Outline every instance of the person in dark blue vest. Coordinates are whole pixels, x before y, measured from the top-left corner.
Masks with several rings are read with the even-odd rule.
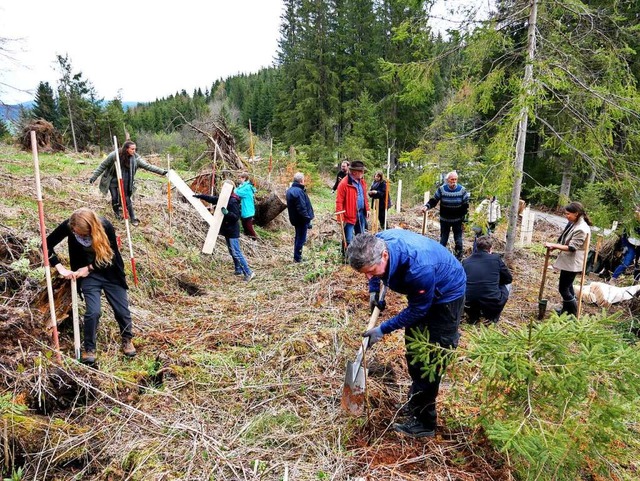
[[[465,297],[465,311],[471,324],[476,324],[482,316],[493,324],[497,322],[509,297],[512,280],[512,275],[500,256],[492,253],[492,241],[490,236],[479,236],[476,241],[477,251],[461,262],[467,277]]]
[[[287,207],[290,221],[295,229],[294,252],[294,261],[298,263],[302,261],[302,251],[307,238],[307,232],[312,226],[311,222],[314,218],[314,211],[310,200],[306,192],[304,173],[298,172],[293,176],[293,183],[286,193]]]
[[[406,295],[408,304],[402,311],[363,334],[372,345],[395,330],[405,329],[405,343],[418,332],[428,336],[429,343],[433,348],[428,355],[416,352],[408,348],[406,355],[408,369],[412,382],[406,411],[410,416],[407,421],[394,424],[395,430],[411,437],[434,437],[437,421],[436,400],[439,390],[440,381],[446,367],[447,354],[457,347],[460,335],[458,328],[463,311],[466,277],[462,266],[446,248],[429,238],[403,229],[389,229],[374,235],[367,233],[357,235],[350,244],[346,252],[348,262],[353,269],[366,275],[369,280],[370,304],[383,310],[385,306],[379,298],[380,282],[396,292]]]
[[[445,178],[446,182],[437,188],[434,195],[422,209],[423,212],[433,208],[440,202],[440,219],[441,232],[440,243],[446,247],[449,237],[451,231],[453,231],[455,246],[455,256],[461,261],[463,254],[463,224],[468,212],[470,195],[462,185],[458,184],[458,175],[456,171],[452,171],[447,174]]]

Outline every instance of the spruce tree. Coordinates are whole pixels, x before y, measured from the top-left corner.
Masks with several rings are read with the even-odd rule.
[[[48,82],[40,82],[37,88],[34,101],[34,105],[31,112],[33,118],[40,118],[49,122],[55,126],[59,124],[57,104],[54,95],[54,91]]]

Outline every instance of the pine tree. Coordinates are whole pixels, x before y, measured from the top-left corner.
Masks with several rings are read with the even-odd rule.
[[[34,105],[31,112],[33,118],[40,118],[48,121],[54,125],[58,125],[59,121],[58,116],[58,111],[53,89],[48,82],[40,82],[37,88],[35,96]]]

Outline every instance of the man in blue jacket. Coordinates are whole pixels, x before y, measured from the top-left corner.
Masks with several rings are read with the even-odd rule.
[[[407,422],[394,424],[394,429],[412,437],[434,437],[437,422],[436,403],[440,382],[446,366],[438,363],[441,354],[457,347],[460,335],[458,329],[463,310],[466,279],[465,273],[461,265],[448,250],[433,240],[415,233],[400,229],[390,229],[374,235],[366,233],[357,235],[347,249],[347,259],[352,268],[366,275],[369,280],[370,304],[385,308],[378,298],[381,282],[393,290],[407,296],[408,306],[396,315],[365,333],[371,345],[380,340],[383,336],[401,328],[405,328],[405,343],[419,331],[429,335],[429,344],[441,346],[442,350],[435,349],[429,361],[408,349],[406,355],[409,373],[412,381],[408,406],[411,416]],[[425,369],[435,375],[422,377]]]
[[[287,207],[290,221],[295,229],[294,254],[294,261],[298,263],[302,261],[302,250],[307,238],[307,231],[311,226],[311,222],[314,217],[314,211],[310,200],[306,192],[304,174],[298,171],[293,178],[293,183],[286,193]]]

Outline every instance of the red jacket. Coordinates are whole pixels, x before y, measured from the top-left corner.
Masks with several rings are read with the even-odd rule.
[[[342,179],[338,185],[336,193],[336,212],[345,211],[343,215],[344,222],[350,224],[356,224],[357,212],[357,189],[352,180],[351,176],[347,175]],[[368,191],[366,182],[363,177],[360,181],[361,186],[363,190],[365,211],[369,212],[369,207],[367,199],[367,193]],[[341,218],[338,214],[338,220]]]

